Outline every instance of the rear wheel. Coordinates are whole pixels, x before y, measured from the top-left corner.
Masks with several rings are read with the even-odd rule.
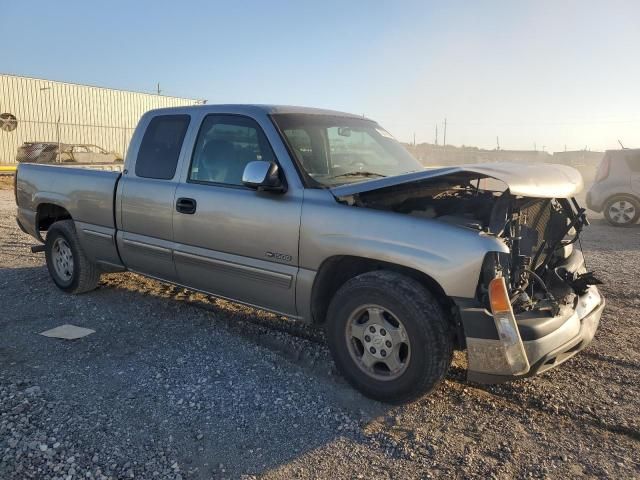
[[[606,219],[611,225],[624,227],[626,226],[630,226],[636,223],[640,217],[640,202],[635,198],[627,196],[614,196],[608,200],[605,204],[603,213]]]
[[[346,282],[338,291],[330,304],[326,328],[329,345],[338,369],[350,383],[368,397],[391,403],[403,403],[429,392],[439,384],[446,374],[451,362],[453,342],[448,322],[441,308],[429,291],[413,279],[391,271],[376,271],[360,275]]]
[[[82,250],[76,233],[74,224],[72,220],[63,220],[54,223],[49,229],[46,237],[45,248],[46,263],[51,277],[56,285],[65,292],[77,294],[93,290],[97,287],[100,276],[100,272],[96,265],[88,259]]]

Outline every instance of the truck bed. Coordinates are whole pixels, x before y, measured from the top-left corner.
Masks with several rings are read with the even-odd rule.
[[[59,207],[67,211],[75,221],[95,226],[99,230],[106,229],[115,231],[114,199],[117,183],[122,173],[115,171],[106,171],[87,168],[23,163],[19,165],[16,174],[16,200],[18,208],[18,221],[23,229],[34,236],[39,237],[38,214],[45,208]]]

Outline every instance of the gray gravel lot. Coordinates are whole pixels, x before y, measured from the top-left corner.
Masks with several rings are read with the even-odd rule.
[[[57,290],[48,277],[42,254],[31,254],[27,247],[34,243],[15,226],[12,191],[1,190],[0,205],[0,478],[314,478],[547,477],[640,478],[640,362],[639,343],[640,227],[615,230],[597,219],[583,238],[588,264],[606,283],[602,289],[609,303],[594,343],[574,359],[540,377],[488,388],[464,380],[464,356],[459,354],[446,381],[434,394],[407,406],[392,407],[363,398],[336,375],[321,332],[276,316],[128,274],[105,276],[98,290],[81,296],[68,296]],[[97,333],[72,342],[38,336],[39,332],[66,323],[91,328]]]

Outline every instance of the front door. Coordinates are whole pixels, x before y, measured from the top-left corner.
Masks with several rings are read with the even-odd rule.
[[[173,226],[175,243],[174,260],[180,283],[206,292],[295,316],[295,283],[298,266],[298,242],[302,200],[301,192],[290,191],[283,193],[261,192],[242,186],[242,173],[247,163],[256,160],[275,161],[275,156],[259,125],[250,118],[234,115],[209,115],[204,119],[197,138],[186,181],[177,186]]]

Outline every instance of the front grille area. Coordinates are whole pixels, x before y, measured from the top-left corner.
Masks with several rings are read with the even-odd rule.
[[[548,234],[547,230],[550,224],[553,209],[551,200],[537,200],[524,205],[520,210],[521,240],[520,250],[522,254],[533,258],[543,245],[546,239],[548,243]],[[545,254],[538,256],[538,264],[544,261]]]
[[[564,238],[567,232],[567,226],[570,218],[557,201],[549,199],[544,199],[535,201],[522,207],[520,211],[522,224],[530,236],[528,242],[531,248],[531,255],[533,258],[543,245],[546,241],[545,250],[549,247],[553,247]],[[533,266],[535,268],[544,262],[547,252],[539,254],[537,264]]]

